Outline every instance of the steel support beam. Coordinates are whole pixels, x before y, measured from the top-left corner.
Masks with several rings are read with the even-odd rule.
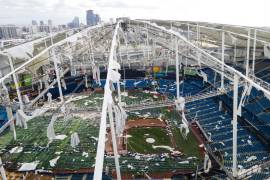
[[[117,84],[118,98],[118,102],[121,103],[121,95],[120,82],[118,80]]]
[[[248,35],[244,34],[231,31],[217,28],[213,27],[206,26],[202,25],[199,25],[199,28],[204,29],[213,30],[214,32],[225,31],[227,33],[237,36],[244,38],[248,38]],[[259,39],[257,39],[257,41],[263,44],[269,44],[269,42]],[[195,29],[197,25],[198,27],[198,24],[190,24],[191,27],[192,25]],[[261,29],[257,29],[258,31],[262,31]],[[253,37],[250,37],[250,39],[253,39]],[[184,23],[182,24],[186,24],[188,23]]]
[[[94,176],[93,180],[101,180],[102,178],[103,166],[104,160],[105,142],[106,136],[107,112],[109,100],[108,96],[103,99],[103,101],[100,125],[99,135],[97,149],[95,165]],[[111,95],[110,84],[112,65],[113,65],[115,49],[117,44],[117,37],[118,31],[120,27],[120,22],[122,21],[119,21],[116,26],[114,31],[113,38],[111,44],[109,59],[109,62],[107,70],[107,77],[104,89],[104,96],[107,96]],[[116,157],[118,160],[118,155],[114,155],[116,164],[116,169],[120,171],[119,164],[116,163],[120,161],[116,160]],[[122,178],[118,176],[117,178]]]
[[[176,61],[176,85],[177,95],[177,99],[181,98],[180,97],[180,89],[179,74],[179,61],[178,46],[178,41],[176,38],[175,43],[175,47]]]
[[[24,108],[24,104],[21,96],[21,92],[20,92],[17,76],[15,71],[14,73],[12,73],[13,78],[17,94],[17,95],[19,102],[20,109],[23,110]],[[11,70],[12,71],[14,71],[14,67],[12,59],[10,55],[7,55],[9,62]]]
[[[233,168],[232,166],[233,176],[236,177],[237,177],[237,124],[238,100],[238,84],[239,78],[237,74],[234,74],[234,80],[233,103],[233,118],[232,122],[233,128],[233,160]]]
[[[32,58],[28,60],[21,65],[13,71],[12,71],[0,78],[0,83],[1,83],[6,79],[10,77],[13,73],[18,71],[25,67],[35,60],[36,60],[41,57],[52,49],[52,48],[63,45],[64,44],[71,41],[79,35],[78,33],[75,34],[70,36],[66,39],[60,41],[54,44],[43,50],[38,54]],[[87,28],[80,32],[82,34],[94,29],[101,27],[103,26],[101,25],[97,25],[95,26],[94,26]],[[45,39],[49,37],[45,37],[44,39],[39,39],[32,42],[40,42],[40,41]],[[0,54],[3,54],[3,52],[0,52]]]
[[[7,179],[4,167],[0,156],[0,171],[2,179],[3,180],[7,180]]]
[[[113,116],[112,105],[113,104],[109,104],[108,106],[108,110],[110,126],[112,140],[114,156],[116,171],[117,176],[117,180],[121,180],[120,166],[119,163],[117,145],[115,129]]]
[[[60,78],[59,69],[57,62],[57,57],[56,57],[54,49],[52,51],[52,56],[54,64],[55,71],[56,75],[57,81],[59,92],[61,102],[62,102],[64,101],[62,89]]]
[[[237,54],[236,49],[236,42],[234,44],[234,53],[233,62],[235,65],[236,61],[236,52]],[[236,41],[238,40],[234,40]]]
[[[253,46],[253,54],[252,69],[252,73],[255,74],[255,67],[256,53],[256,45],[257,33],[257,29],[254,29],[254,33]]]
[[[246,62],[246,75],[248,78],[249,74],[249,66],[250,52],[250,29],[248,29],[248,33],[247,44],[247,50],[246,55],[247,53],[246,59],[247,57]]]
[[[148,49],[147,54],[148,62],[150,59],[150,57],[149,50],[150,52],[149,47],[149,33],[148,26],[146,23],[147,37],[147,51]]]
[[[46,94],[46,92],[48,92],[50,88],[52,88],[57,82],[57,80],[55,80],[45,89],[36,97],[34,97],[36,98],[32,100],[28,106],[29,107],[33,106],[40,98]],[[68,68],[64,71],[63,76],[71,69],[69,68]]]
[[[224,67],[225,61],[224,56],[225,46],[224,48],[225,44],[225,33],[223,30],[221,33],[222,38],[221,36],[222,40],[222,43],[221,52],[222,50],[221,55],[222,66],[221,73],[221,89],[224,89]]]
[[[199,24],[197,24],[196,29],[197,36],[196,34],[197,42],[197,46],[199,46],[199,42],[200,36],[199,38],[200,34],[199,29]]]
[[[2,88],[4,89],[2,89],[5,93],[4,92],[5,96],[5,106],[7,114],[8,120],[9,121],[5,123],[0,129],[0,135],[5,129],[5,127],[10,126],[10,129],[13,133],[13,137],[15,141],[17,139],[15,126],[14,119],[16,118],[14,118],[11,106],[10,98],[8,92],[8,90],[5,85],[3,81],[2,83]]]
[[[237,74],[241,80],[243,80],[247,82],[253,86],[255,88],[262,91],[268,95],[270,96],[270,84],[266,82],[261,83],[263,82],[260,79],[252,77],[253,78],[246,76],[239,71],[232,67],[224,63],[220,60],[194,44],[189,41],[184,37],[177,32],[172,30],[169,30],[164,27],[160,26],[156,24],[145,21],[142,21],[134,20],[135,22],[139,22],[143,24],[143,23],[147,23],[152,26],[153,29],[159,31],[164,32],[168,34],[172,34],[179,38],[182,41],[192,48],[194,51],[198,51],[208,58],[203,61],[208,60],[211,65],[217,67],[215,68],[219,68],[219,66],[224,66],[224,71],[227,72],[223,75],[230,79],[233,75],[233,74]],[[220,73],[220,69],[214,69],[219,73]],[[207,65],[206,61],[205,63],[204,61],[203,63]],[[229,31],[225,31],[223,32],[227,32]]]

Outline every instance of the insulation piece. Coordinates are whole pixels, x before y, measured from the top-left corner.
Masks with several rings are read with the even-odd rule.
[[[208,78],[206,73],[201,70],[198,72],[198,74],[201,78],[202,77],[204,82],[208,82]]]
[[[85,77],[85,87],[88,88],[89,88],[88,82],[88,78],[86,74]]]
[[[61,86],[65,89],[63,90],[67,90],[67,88],[64,78],[62,78],[61,81]]]
[[[77,132],[76,132],[72,134],[71,137],[71,146],[74,148],[79,145],[80,141],[79,137]]]
[[[98,66],[94,65],[92,67],[93,78],[97,84],[101,85],[100,78],[100,70]]]
[[[48,103],[50,103],[51,105],[52,101],[52,95],[49,91],[47,94],[48,99]]]
[[[22,112],[24,111],[19,109],[16,113],[16,125],[24,128],[25,129],[29,128],[27,126],[27,122],[29,118],[24,112]]]
[[[212,167],[212,164],[210,159],[208,155],[209,154],[205,154],[204,163],[204,172],[207,173],[209,172],[211,167]]]
[[[264,57],[269,59],[270,57],[270,45],[264,45]]]
[[[1,157],[0,159],[0,173],[3,180],[7,180],[7,179],[4,167],[2,163]]]
[[[182,123],[184,123],[180,125],[180,131],[183,137],[186,139],[189,132],[188,122],[187,121],[183,110],[182,112]]]
[[[23,95],[24,104],[25,103],[27,104],[30,103],[30,101],[28,95],[24,94],[26,95]]]
[[[121,67],[119,63],[117,61],[113,60],[112,63],[112,67],[111,65],[112,69],[114,69],[119,70]]]
[[[185,107],[185,98],[184,97],[180,97],[176,100],[175,101],[176,107],[178,111],[183,111]]]
[[[120,80],[121,76],[122,75],[118,72],[114,70],[111,70],[111,79],[110,80],[114,83],[118,82]]]
[[[52,115],[52,118],[47,128],[47,136],[50,142],[51,141],[54,139],[55,139],[56,135],[55,134],[54,127],[54,123],[57,119],[58,118],[54,115],[53,117]]]
[[[127,117],[128,117],[127,114],[121,104],[117,105],[113,105],[114,115],[115,113],[115,118],[116,134],[117,136],[121,136],[122,135],[124,130]]]

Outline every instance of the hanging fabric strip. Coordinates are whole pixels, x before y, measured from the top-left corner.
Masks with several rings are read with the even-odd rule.
[[[115,83],[110,82],[110,87],[111,91],[115,91],[116,90],[114,84]]]
[[[2,161],[0,156],[0,174],[3,180],[7,180],[6,174]]]
[[[25,103],[27,104],[30,103],[30,101],[28,95],[24,94],[26,95],[23,95],[24,104]]]
[[[270,59],[270,45],[264,45],[264,57]]]
[[[118,71],[112,70],[111,71],[111,79],[110,80],[114,83],[118,82],[120,80],[121,76],[121,75]]]
[[[39,79],[39,87],[41,91],[43,88],[43,84],[41,79]]]
[[[98,84],[101,85],[100,76],[100,71],[99,67],[96,67],[97,79]]]
[[[53,115],[51,120],[47,128],[47,136],[50,142],[51,141],[54,139],[55,139],[56,134],[55,136],[54,126],[54,122],[57,120],[57,116],[55,115]]]
[[[108,88],[106,92],[105,90],[104,98],[106,98],[108,103],[108,104],[112,104],[113,102],[112,95],[112,91],[109,89]]]
[[[60,77],[64,77],[64,75],[63,68],[61,67],[59,67],[59,75]]]
[[[270,102],[270,96],[268,94],[264,93],[264,95]]]
[[[183,110],[182,113],[182,121],[186,128],[187,127],[188,129],[188,122],[185,116],[185,114]]]
[[[120,64],[116,61],[114,61],[116,60],[112,61],[112,69],[119,70],[121,68]]]
[[[252,87],[252,85],[245,84],[245,85],[241,98],[239,103],[238,108],[237,114],[240,116],[242,116],[242,108],[244,105],[244,103],[246,99],[246,97],[250,95]]]
[[[45,86],[46,90],[49,86],[49,76],[47,72],[43,79]]]
[[[92,74],[93,78],[97,83],[97,73],[96,66],[92,66]]]
[[[209,172],[211,167],[212,167],[211,159],[209,158],[208,154],[205,154],[204,163],[204,172],[207,173]]]
[[[88,78],[86,74],[85,77],[85,87],[88,88],[89,88],[88,83]]]
[[[92,65],[92,70],[93,78],[97,84],[101,85],[100,78],[100,71],[99,67],[95,66],[97,65]]]
[[[208,77],[206,73],[201,70],[199,70],[198,73],[199,76],[202,77],[204,82],[208,82]]]
[[[121,133],[123,133],[125,127],[126,121],[128,116],[126,112],[122,106],[120,102],[119,107],[121,114],[121,121],[122,119],[121,123],[122,131]]]
[[[198,50],[197,53],[198,66],[201,68],[201,54]]]
[[[112,105],[115,116],[115,120],[116,132],[117,136],[121,136],[122,135],[124,130],[127,117],[128,117],[123,107],[119,104],[120,105]]]
[[[121,134],[121,113],[119,107],[116,105],[111,106],[113,107],[113,109],[115,117],[116,134],[118,136],[122,135]]]
[[[61,81],[61,85],[66,91],[67,89],[67,88],[64,78],[62,78]]]
[[[185,98],[181,97],[180,97],[175,101],[176,107],[176,109],[179,111],[184,111],[185,105]]]
[[[27,129],[28,128],[27,123],[27,122],[29,118],[23,111],[19,109],[18,111],[17,109],[16,116],[16,125],[25,128],[23,129]]]
[[[51,105],[52,99],[52,95],[49,91],[47,94],[48,99],[48,103],[50,103]]]
[[[71,137],[71,147],[75,148],[75,147],[79,145],[80,141],[79,137],[77,132],[76,132],[72,134]]]

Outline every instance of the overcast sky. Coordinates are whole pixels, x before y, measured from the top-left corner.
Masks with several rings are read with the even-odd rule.
[[[270,0],[0,0],[0,24],[14,24],[25,25],[30,24],[32,19],[39,21],[42,20],[52,19],[54,24],[65,24],[73,19],[74,16],[79,16],[80,20],[85,24],[85,11],[88,9],[92,9],[101,16],[102,20],[107,20],[112,17],[113,18],[124,16],[128,16],[132,18],[149,18],[175,20],[182,20],[203,21],[221,23],[240,25],[261,26],[270,26]]]

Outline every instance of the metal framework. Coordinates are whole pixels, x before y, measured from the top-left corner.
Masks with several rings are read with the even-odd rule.
[[[102,179],[107,118],[108,113],[109,121],[112,137],[114,155],[117,175],[117,179],[121,179],[120,167],[118,157],[113,110],[112,105],[113,105],[111,85],[116,82],[117,86],[118,99],[121,104],[120,80],[117,76],[118,70],[121,68],[119,64],[126,65],[148,66],[169,61],[165,58],[169,58],[172,65],[176,66],[176,77],[177,99],[180,98],[179,66],[184,63],[184,59],[199,68],[203,65],[212,68],[215,72],[220,74],[221,78],[220,90],[204,96],[191,97],[193,100],[220,94],[232,89],[232,87],[226,88],[224,84],[225,77],[233,83],[234,96],[233,97],[233,162],[232,173],[233,177],[237,177],[237,123],[238,101],[238,87],[244,83],[261,91],[270,96],[270,84],[262,80],[255,76],[255,66],[257,45],[268,45],[269,42],[257,38],[259,29],[254,29],[252,37],[252,29],[247,27],[247,35],[223,29],[196,24],[180,22],[184,27],[174,25],[171,21],[170,29],[149,21],[135,20],[119,21],[115,24],[100,25],[88,28],[59,42],[52,44],[33,57],[23,63],[19,67],[15,68],[12,60],[12,54],[5,52],[1,52],[2,55],[7,57],[12,71],[1,77],[0,82],[4,84],[6,80],[12,76],[14,81],[21,111],[25,108],[21,95],[20,89],[18,85],[17,73],[38,59],[42,58],[48,51],[50,55],[48,59],[52,59],[53,64],[56,74],[56,78],[37,98],[32,101],[28,107],[33,106],[48,90],[52,86],[57,83],[58,84],[61,103],[65,100],[62,92],[59,69],[62,64],[67,64],[70,66],[64,71],[64,75],[70,69],[76,72],[78,67],[91,68],[93,64],[107,67],[107,77],[104,92],[104,98],[102,107],[99,136],[96,159],[94,179]],[[246,49],[245,74],[228,65],[225,52],[227,47],[234,49],[234,63],[236,43],[228,44],[225,37],[232,36],[240,37],[240,41],[246,41]],[[222,50],[214,55],[209,47],[211,43],[205,43],[204,39],[210,36],[204,32],[205,28],[218,34],[219,42],[213,42],[214,50]],[[134,33],[130,34],[121,30],[121,23],[129,23],[129,27]],[[252,64],[250,72],[250,49],[251,39],[253,42]],[[14,121],[14,117],[10,116],[8,124],[0,129],[0,133]],[[139,107],[134,107],[126,107],[130,111]],[[135,49],[132,45],[131,39],[134,39]],[[162,105],[171,105],[171,102],[167,102]],[[0,158],[0,168],[4,168],[1,164]],[[161,52],[157,56],[157,50]],[[122,62],[117,62],[118,58]],[[221,44],[221,48],[219,49],[219,44]],[[152,105],[155,107],[159,105]]]

